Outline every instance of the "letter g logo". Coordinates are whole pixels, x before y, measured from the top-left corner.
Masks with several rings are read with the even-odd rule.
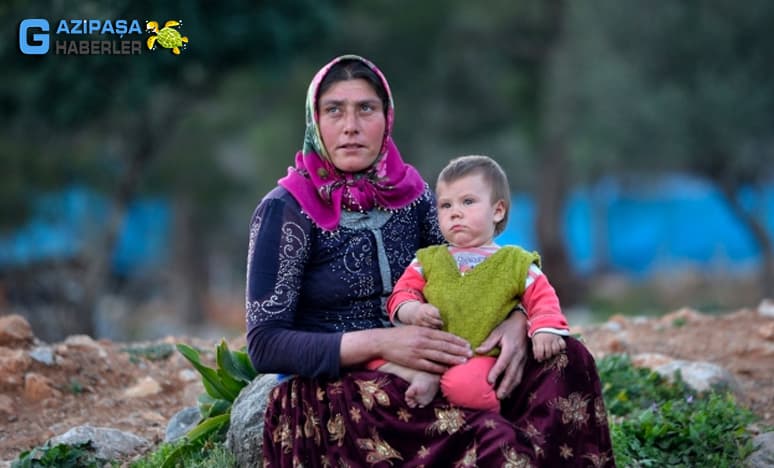
[[[19,48],[23,54],[32,55],[39,55],[46,54],[49,50],[49,45],[50,39],[48,34],[35,33],[31,33],[31,42],[28,34],[29,30],[33,30],[37,29],[44,33],[48,33],[49,29],[49,22],[45,19],[25,19],[21,21],[19,29]]]

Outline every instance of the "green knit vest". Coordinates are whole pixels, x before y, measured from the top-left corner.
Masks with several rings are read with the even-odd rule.
[[[501,323],[520,302],[529,268],[532,263],[540,265],[540,256],[535,252],[530,253],[519,247],[513,246],[504,246],[469,271],[461,273],[447,245],[437,245],[422,249],[417,252],[417,258],[421,264],[426,282],[423,293],[427,301],[439,309],[444,325],[443,329],[467,340],[473,349],[479,346],[497,325]],[[495,349],[487,355],[494,356],[499,355],[499,349]]]

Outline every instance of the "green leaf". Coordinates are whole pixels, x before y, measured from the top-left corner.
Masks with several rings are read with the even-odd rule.
[[[188,432],[187,437],[189,443],[196,443],[204,437],[216,432],[229,423],[230,419],[230,410],[229,412],[209,418],[201,422],[195,427]]]
[[[232,378],[240,381],[245,385],[249,384],[253,378],[235,363],[236,361],[225,340],[222,340],[216,351],[216,359],[219,367]]]
[[[181,343],[176,346],[181,353],[197,370],[201,374],[203,378],[202,382],[208,394],[214,398],[219,399],[225,399],[231,401],[235,399],[238,394],[224,385],[221,378],[215,370],[202,364],[199,359],[199,353],[191,347]]]

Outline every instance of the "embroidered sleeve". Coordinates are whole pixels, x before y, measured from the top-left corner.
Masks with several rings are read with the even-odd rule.
[[[304,271],[309,254],[311,223],[297,208],[283,199],[267,198],[259,205],[251,221],[247,263],[246,314],[248,352],[253,364],[258,372],[297,374],[307,376],[338,375],[340,359],[339,353],[341,333],[317,333],[295,330],[296,317]]]
[[[567,320],[562,312],[557,294],[545,275],[534,263],[530,268],[527,276],[525,290],[522,299],[522,303],[526,311],[529,322],[529,330],[528,334],[531,338],[538,330],[558,334],[567,335],[569,328]]]

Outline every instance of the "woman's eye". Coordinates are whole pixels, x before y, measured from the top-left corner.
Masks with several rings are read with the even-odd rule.
[[[335,114],[339,112],[340,110],[338,106],[333,106],[325,108],[325,113],[328,114]]]
[[[366,112],[370,112],[374,110],[374,106],[372,104],[368,103],[364,103],[362,104],[361,105],[361,111]]]

